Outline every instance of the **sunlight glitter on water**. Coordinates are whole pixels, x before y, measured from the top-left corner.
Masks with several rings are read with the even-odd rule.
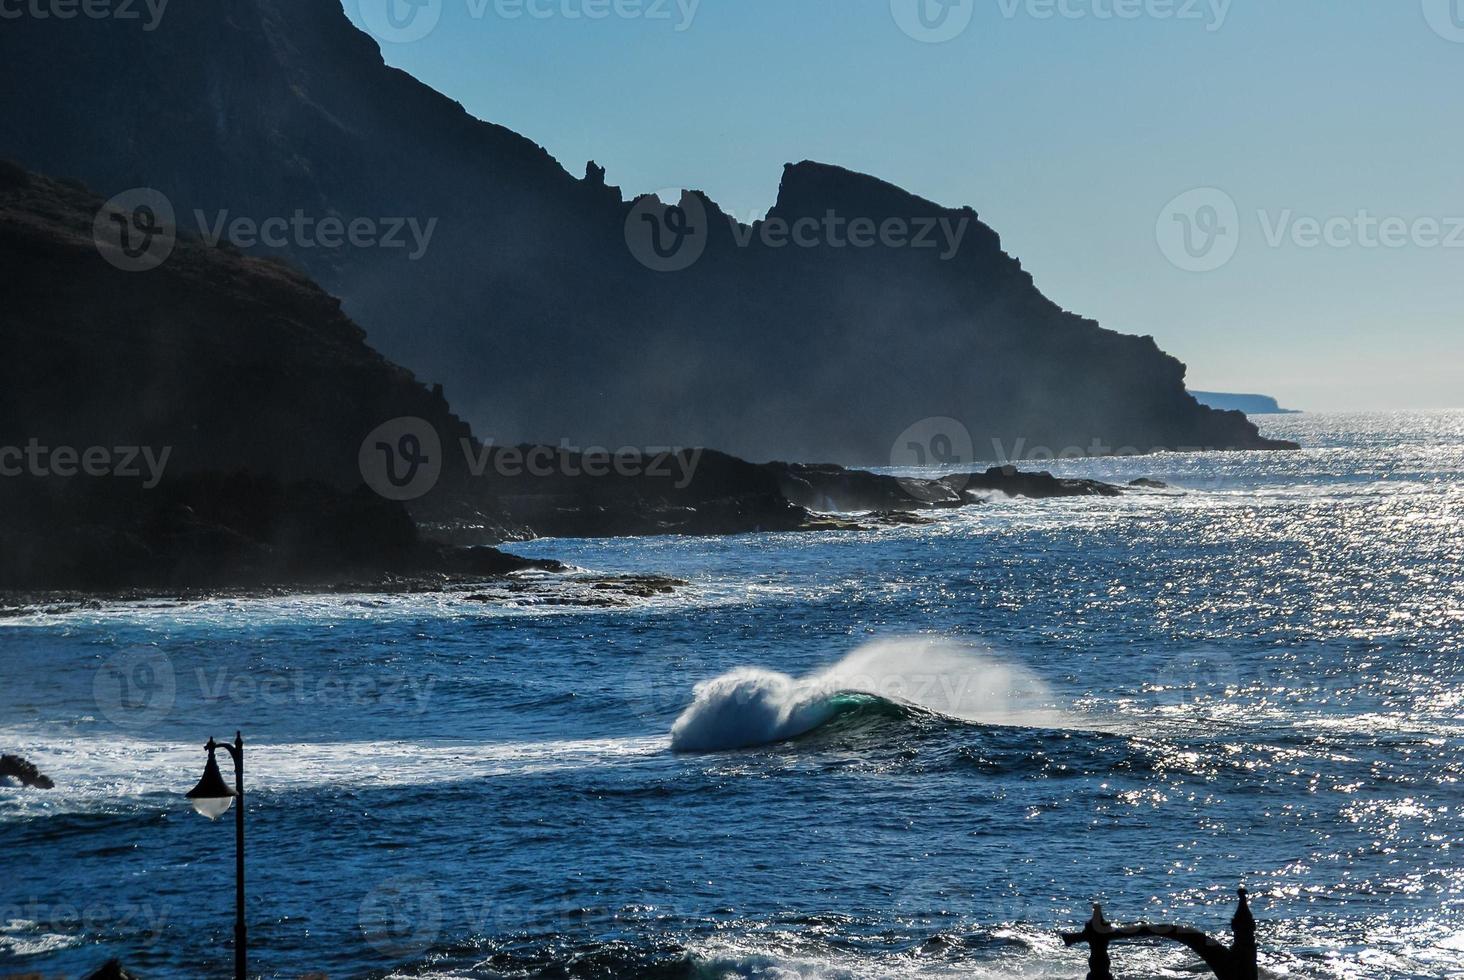
[[[1316,446],[1303,452],[1056,462],[1064,475],[1167,480],[1174,489],[1109,500],[993,501],[914,527],[809,536],[534,542],[517,549],[601,573],[657,572],[693,583],[674,595],[616,608],[564,611],[465,602],[463,595],[287,597],[121,605],[12,620],[0,632],[10,671],[0,696],[0,747],[30,755],[61,784],[51,796],[0,788],[0,829],[16,862],[39,871],[19,891],[0,883],[0,964],[80,975],[114,951],[163,979],[227,972],[227,910],[219,906],[218,936],[196,928],[198,863],[227,860],[228,837],[197,826],[178,794],[197,778],[204,739],[242,728],[250,745],[252,918],[266,975],[514,977],[989,977],[1078,978],[1083,956],[1057,948],[1054,930],[1079,926],[1097,898],[1115,920],[1174,920],[1224,932],[1241,878],[1254,894],[1270,976],[1394,980],[1464,974],[1464,606],[1464,415],[1391,418],[1290,416],[1266,422],[1272,433]],[[672,755],[668,735],[699,683],[748,667],[794,679],[818,675],[870,640],[912,636],[980,643],[1042,682],[1065,712],[1099,720],[1090,731],[971,724],[944,714],[855,705],[789,742],[709,756]],[[155,936],[108,925],[83,935],[53,917],[5,913],[23,899],[53,910],[92,892],[129,907],[159,904],[173,915]],[[135,649],[169,686],[157,713],[119,711],[104,671]],[[1142,979],[1193,975],[1182,951],[1125,949],[1119,974]],[[361,922],[367,911],[400,913],[419,945],[377,944]],[[404,878],[419,902],[381,907]]]

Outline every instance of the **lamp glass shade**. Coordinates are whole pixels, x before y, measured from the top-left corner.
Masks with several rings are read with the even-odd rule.
[[[191,801],[194,809],[203,816],[211,820],[216,820],[230,809],[233,802],[233,797],[213,797],[209,798],[196,798]]]
[[[197,812],[213,821],[227,812],[237,794],[225,782],[220,772],[214,752],[210,751],[204,774],[196,786],[186,794]]]

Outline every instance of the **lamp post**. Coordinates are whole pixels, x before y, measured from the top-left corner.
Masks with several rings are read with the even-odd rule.
[[[238,806],[235,812],[236,838],[236,879],[235,980],[246,980],[246,936],[244,894],[245,871],[244,860],[244,828],[243,747],[242,734],[237,732],[234,744],[216,742],[212,737],[205,747],[208,753],[204,774],[196,786],[186,794],[196,811],[211,820],[218,820],[238,798]],[[234,766],[235,786],[232,790],[223,779],[216,760],[216,751],[221,747],[231,755]]]

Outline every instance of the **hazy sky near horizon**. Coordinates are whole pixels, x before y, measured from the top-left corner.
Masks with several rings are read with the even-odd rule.
[[[812,159],[871,173],[947,206],[972,205],[1058,304],[1123,332],[1149,335],[1189,364],[1191,388],[1272,393],[1288,406],[1320,410],[1464,407],[1464,133],[1458,106],[1464,87],[1464,0],[955,0],[942,21],[939,0],[415,0],[427,4],[399,38],[436,24],[423,38],[382,41],[384,58],[487,118],[540,142],[576,176],[594,158],[629,195],[683,186],[700,188],[743,221],[761,216],[774,199],[784,163]],[[388,1],[403,13],[409,0],[342,0],[351,19],[381,36]]]

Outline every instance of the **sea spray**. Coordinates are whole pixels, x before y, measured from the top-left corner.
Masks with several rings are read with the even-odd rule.
[[[753,747],[792,739],[821,727],[840,712],[843,695],[862,694],[913,706],[956,719],[987,725],[1056,728],[1071,727],[1072,717],[1052,707],[1047,685],[1023,667],[1000,661],[992,652],[962,642],[926,638],[878,641],[860,648],[824,671],[802,678],[756,668],[744,667],[695,685],[692,702],[671,727],[673,752],[711,752]]]

